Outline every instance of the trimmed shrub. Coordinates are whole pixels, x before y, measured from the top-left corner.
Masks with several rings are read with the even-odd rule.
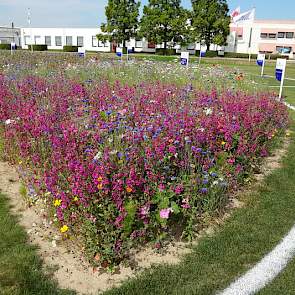
[[[0,44],[0,50],[10,50],[11,49],[11,45],[9,44]]]
[[[67,46],[63,46],[63,51],[66,52],[78,52],[78,46],[71,46],[65,45]]]
[[[34,44],[34,45],[29,45],[28,48],[30,51],[32,47],[33,46],[33,50],[36,51],[47,51],[48,49],[47,45],[44,44],[40,45]]]
[[[218,51],[206,51],[205,57],[217,57],[218,55]],[[199,56],[200,54],[200,50],[196,50],[196,56],[200,57]]]
[[[159,55],[176,55],[176,49],[166,49],[166,50],[163,48],[157,48],[156,50],[156,54]]]

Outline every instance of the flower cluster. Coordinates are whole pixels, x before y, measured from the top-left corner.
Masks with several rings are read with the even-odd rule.
[[[171,85],[164,83],[143,83],[133,86],[118,83],[110,84],[106,79],[93,83],[82,83],[61,77],[55,81],[31,75],[21,79],[11,79],[4,75],[0,75],[0,128],[4,143],[6,157],[13,163],[20,163],[27,181],[42,198],[46,199],[50,211],[57,216],[61,232],[68,235],[73,233],[84,238],[86,253],[96,263],[103,265],[117,263],[128,255],[129,249],[137,244],[154,240],[158,246],[162,239],[172,234],[176,227],[182,226],[183,234],[191,237],[194,225],[203,215],[223,208],[227,199],[227,192],[235,189],[251,172],[253,166],[266,156],[273,138],[285,130],[288,120],[286,107],[268,94],[247,94],[243,92],[217,91],[199,91],[192,87]]]

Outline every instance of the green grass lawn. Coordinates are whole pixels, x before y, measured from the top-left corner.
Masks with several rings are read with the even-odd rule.
[[[28,244],[27,240],[28,238],[26,233],[22,227],[18,225],[17,218],[9,213],[9,207],[7,198],[2,194],[0,192],[0,295],[57,295],[76,294],[70,291],[58,289],[56,283],[52,281],[49,275],[45,275],[42,271],[42,263],[36,252],[36,248]]]

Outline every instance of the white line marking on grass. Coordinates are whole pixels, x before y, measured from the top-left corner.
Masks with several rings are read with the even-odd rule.
[[[226,289],[221,293],[217,293],[220,295],[247,295],[254,294],[263,288],[269,283],[276,277],[278,276],[280,272],[284,270],[288,263],[295,255],[295,225],[288,234],[275,249],[268,254],[256,265],[244,275],[235,281]]]

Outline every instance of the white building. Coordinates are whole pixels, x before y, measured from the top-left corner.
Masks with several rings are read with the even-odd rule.
[[[287,54],[292,58],[295,51],[295,20],[255,20],[253,24],[236,26],[238,25],[231,24],[230,29],[230,34],[228,38],[228,45],[224,48],[225,52],[249,53],[256,54],[260,52],[276,54],[277,53]],[[48,49],[63,49],[63,46],[68,45],[83,46],[87,51],[106,52],[115,51],[116,44],[104,43],[97,40],[96,35],[101,32],[99,28],[21,28],[21,43],[23,48],[27,49],[29,44],[44,44],[48,45]],[[156,46],[152,43],[145,40],[137,40],[133,39],[127,45],[133,47],[136,52],[155,52],[155,49],[162,46]],[[190,50],[192,53],[200,48],[200,44],[193,44],[184,49]],[[212,44],[210,50],[220,50],[221,48]]]
[[[231,32],[228,38],[228,46],[226,46],[225,51],[229,52],[248,53],[250,52],[254,54],[261,53],[266,53],[275,54],[280,53],[292,56],[295,51],[295,20],[255,20],[252,25],[239,26],[231,24],[230,28]]]
[[[115,50],[116,44],[112,44],[109,42],[104,43],[100,41],[98,41],[96,35],[102,32],[99,28],[21,28],[21,41],[23,49],[28,49],[28,45],[35,44],[46,44],[50,50],[62,50],[64,46],[79,46],[84,47],[86,51],[106,52],[110,52],[111,50]],[[134,47],[135,52],[154,52],[155,45],[144,40],[137,40],[133,39],[129,42],[127,42],[127,46]]]

